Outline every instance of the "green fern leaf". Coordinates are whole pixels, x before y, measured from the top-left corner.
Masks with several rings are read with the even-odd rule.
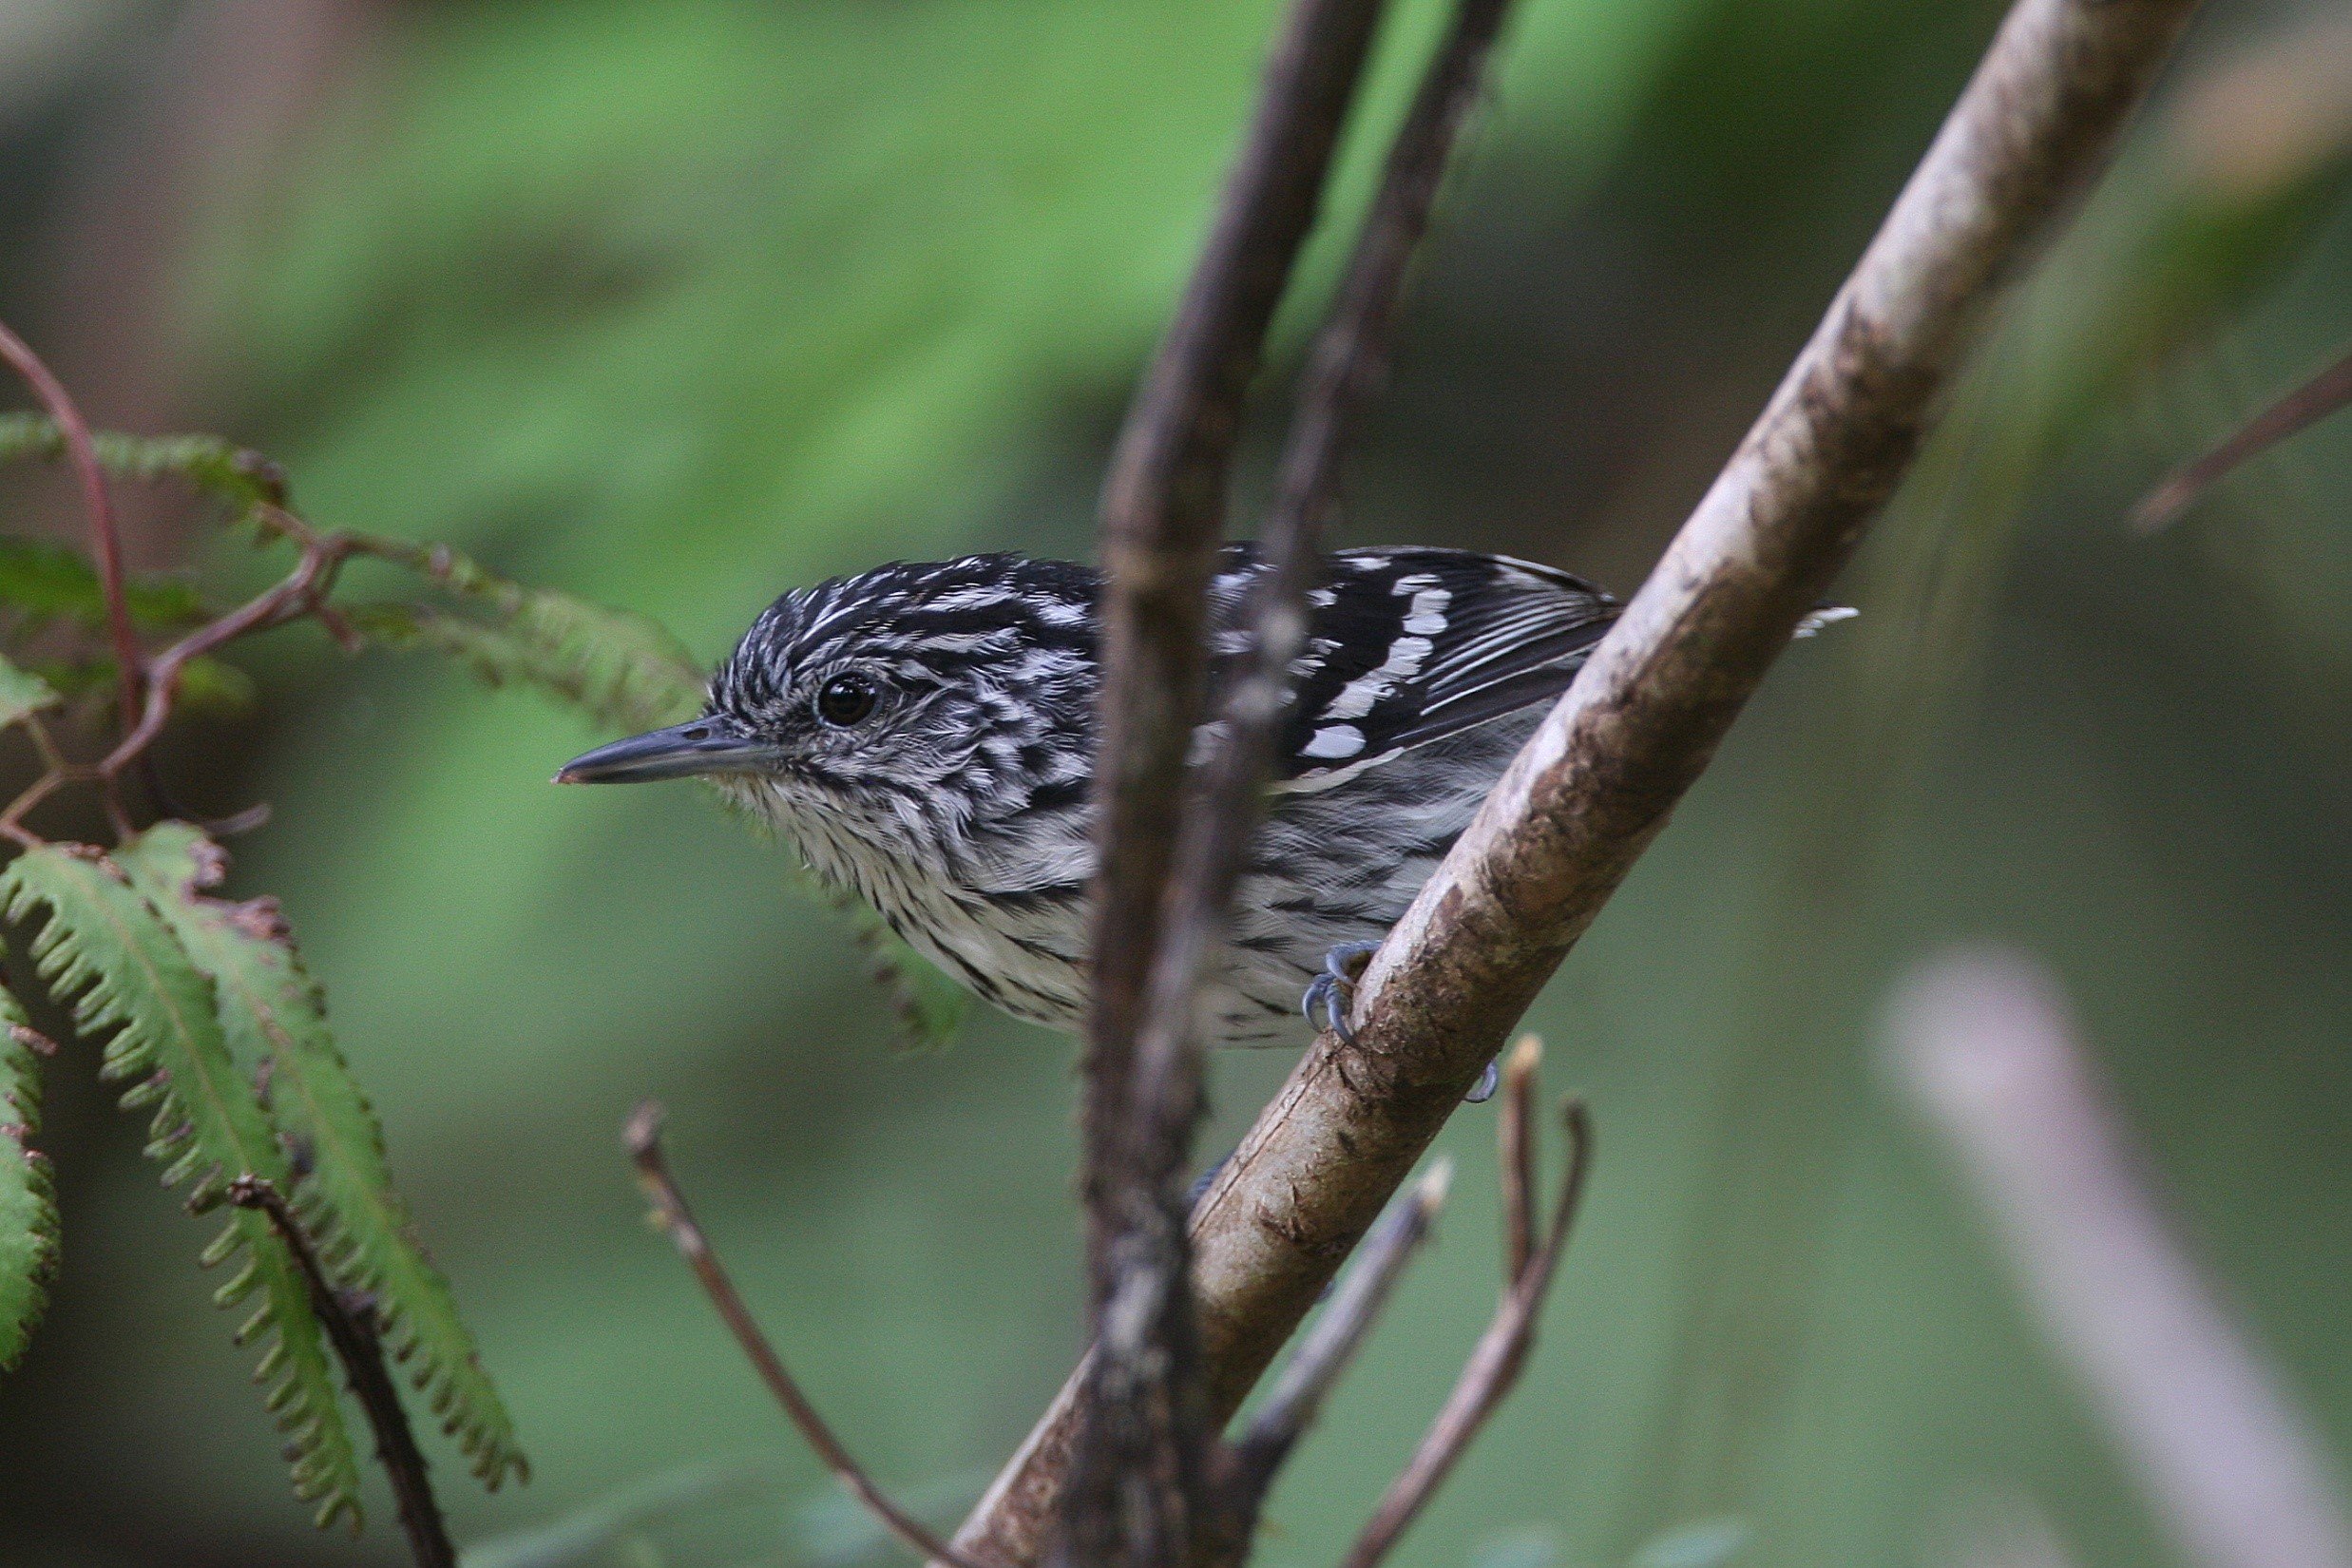
[[[292,1171],[250,1083],[237,1072],[219,1023],[213,989],[166,926],[112,862],[82,846],[44,845],[20,855],[0,877],[0,900],[10,920],[25,921],[39,908],[48,913],[32,944],[33,966],[86,1039],[107,1035],[101,1076],[133,1081],[123,1102],[155,1110],[149,1155],[165,1164],[165,1185],[194,1180],[188,1202],[192,1213],[217,1206],[228,1176],[250,1173],[290,1191]],[[327,1348],[310,1305],[307,1284],[265,1216],[257,1211],[234,1210],[227,1228],[202,1254],[208,1267],[242,1254],[242,1266],[215,1297],[225,1308],[259,1292],[260,1304],[237,1333],[239,1344],[273,1335],[255,1375],[287,1441],[296,1493],[317,1503],[321,1526],[345,1514],[356,1529],[359,1518],[357,1463],[342,1418]]]
[[[637,618],[545,591],[532,590],[514,608],[480,619],[412,604],[365,604],[349,607],[346,618],[363,633],[392,647],[437,652],[453,660],[488,685],[521,685],[584,712],[605,725],[638,731],[690,717],[703,697],[703,677],[663,633]]]
[[[14,994],[0,988],[0,1371],[11,1370],[19,1361],[46,1306],[48,1281],[54,1270],[58,1248],[58,1223],[47,1159],[27,1141],[39,1127],[38,1057],[53,1050],[29,1025]]]
[[[866,901],[845,890],[819,889],[819,893],[846,918],[854,937],[869,958],[870,979],[889,1000],[904,1044],[910,1050],[940,1049],[950,1043],[970,1011],[971,995],[902,939]]]
[[[216,436],[198,434],[143,437],[105,430],[92,432],[93,450],[101,466],[113,473],[145,483],[175,476],[239,507],[283,501],[284,477],[269,460]],[[26,459],[57,462],[67,455],[66,440],[54,421],[44,415],[21,411],[0,414],[0,464]]]
[[[226,872],[226,854],[192,826],[165,821],[116,852],[115,860],[180,939],[192,961],[214,984],[227,1042],[238,1058],[269,1064],[267,1114],[311,1166],[298,1193],[323,1255],[338,1258],[339,1282],[373,1291],[387,1340],[401,1360],[414,1364],[414,1379],[488,1486],[529,1474],[507,1411],[484,1370],[446,1282],[411,1234],[406,1209],[391,1183],[379,1122],[328,1031],[321,991],[302,965],[289,931],[272,900],[237,904],[205,895]]]
[[[62,700],[57,691],[38,676],[25,671],[4,658],[0,658],[0,729],[15,725],[34,713],[56,707]]]
[[[0,539],[0,604],[19,612],[31,626],[65,620],[89,631],[104,631],[106,617],[104,595],[96,573],[86,559],[69,547],[52,542],[7,537]],[[184,630],[210,620],[210,609],[193,588],[173,578],[145,576],[132,578],[125,583],[125,602],[135,623],[158,631]]]

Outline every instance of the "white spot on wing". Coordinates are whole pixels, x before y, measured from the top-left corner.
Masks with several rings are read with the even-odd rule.
[[[1414,593],[1410,609],[1404,622],[1405,632],[1424,637],[1434,637],[1445,630],[1448,621],[1445,611],[1452,596],[1447,589],[1431,587]]]
[[[1353,756],[1362,750],[1365,743],[1363,733],[1352,725],[1339,724],[1318,729],[1302,751],[1303,755],[1319,758],[1340,759]]]

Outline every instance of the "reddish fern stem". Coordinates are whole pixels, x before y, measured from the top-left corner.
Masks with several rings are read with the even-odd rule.
[[[119,671],[122,727],[127,736],[140,719],[143,661],[125,596],[119,532],[89,428],[66,389],[35,353],[5,324],[0,324],[0,355],[29,384],[62,433],[85,500],[109,632]]]

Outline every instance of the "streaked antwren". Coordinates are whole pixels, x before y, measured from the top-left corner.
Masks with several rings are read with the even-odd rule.
[[[906,941],[986,1001],[1021,1018],[1069,1031],[1080,1027],[1085,1005],[1086,890],[1094,864],[1089,794],[1097,698],[1100,573],[1064,562],[990,553],[934,564],[894,564],[786,594],[761,614],[714,678],[702,717],[589,751],[558,774],[559,782],[622,782],[704,775],[742,808],[792,837],[817,874],[866,898]],[[1229,960],[1211,996],[1221,1042],[1277,1042],[1318,999],[1344,1030],[1347,992],[1330,980],[1385,935],[1470,818],[1508,761],[1620,611],[1617,602],[1592,583],[1546,565],[1453,549],[1407,547],[1336,551],[1312,602],[1268,807],[1236,898]],[[1212,589],[1213,669],[1241,648],[1240,608],[1262,564],[1250,545],[1228,545]],[[1810,617],[1806,631],[1846,611]]]

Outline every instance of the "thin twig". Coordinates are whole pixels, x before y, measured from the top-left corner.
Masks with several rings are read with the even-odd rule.
[[[1191,1227],[1194,1292],[1215,1416],[1234,1410],[1563,958],[1659,829],[1900,478],[1998,293],[2098,169],[2194,10],[2194,0],[2020,0],[1884,226],[1760,420],[1645,586],[1516,762],[1359,984],[1354,1044],[1318,1041],[1195,1208]],[[1072,1385],[1046,1413],[958,1538],[1009,1563],[1028,1563],[1067,1482],[1080,1399]]]
[[[1550,1225],[1542,1242],[1508,1285],[1497,1310],[1432,1425],[1344,1559],[1344,1568],[1372,1568],[1384,1558],[1431,1498],[1497,1407],[1512,1390],[1525,1366],[1547,1294],[1581,1201],[1591,1162],[1594,1137],[1584,1104],[1573,1099],[1561,1107],[1569,1147],[1568,1162]]]
[[[231,1181],[225,1191],[226,1200],[238,1207],[262,1211],[289,1251],[307,1283],[312,1308],[342,1362],[348,1382],[376,1438],[378,1459],[392,1487],[397,1513],[418,1568],[453,1568],[458,1558],[431,1487],[429,1471],[388,1367],[370,1302],[336,1291],[304,1228],[284,1196],[265,1178],[244,1174]]]
[[[721,1318],[795,1428],[829,1469],[890,1535],[926,1558],[963,1568],[978,1568],[973,1558],[957,1551],[890,1500],[853,1460],[796,1384],[751,1313],[693,1215],[667,1167],[660,1138],[665,1113],[656,1101],[641,1103],[626,1124],[623,1138],[657,1222],[670,1236]]]
[[[2040,966],[2012,952],[1956,954],[1927,967],[1904,985],[1889,1012],[1887,1064],[1954,1148],[2041,1329],[2068,1365],[2190,1560],[2215,1568],[2352,1568],[2352,1525],[2325,1444],[2172,1234],[2129,1145],[2129,1131],[2075,1036],[2057,985]]]
[[[2131,521],[2136,532],[2151,533],[2165,527],[2200,498],[2210,487],[2249,459],[2352,403],[2352,352],[2348,354],[2261,411],[2221,444],[2173,472],[2135,507]]]
[[[29,383],[63,436],[83,494],[109,631],[118,667],[122,726],[127,733],[139,715],[143,669],[142,658],[125,594],[119,530],[88,426],[66,389],[38,355],[5,325],[0,325],[0,355]]]
[[[1523,1274],[1535,1253],[1535,1193],[1537,1157],[1533,1108],[1536,1076],[1541,1061],[1541,1046],[1537,1035],[1523,1035],[1508,1055],[1503,1069],[1498,1125],[1498,1139],[1505,1226],[1505,1280],[1516,1280]]]
[[[1451,1160],[1441,1159],[1415,1187],[1392,1205],[1368,1233],[1320,1318],[1305,1336],[1243,1435],[1233,1443],[1237,1486],[1234,1501],[1253,1513],[1274,1475],[1305,1430],[1318,1418],[1324,1401],[1370,1329],[1419,1246],[1425,1240],[1446,1197],[1452,1176]]]
[[[1177,316],[1137,394],[1107,477],[1101,505],[1103,671],[1094,780],[1099,867],[1094,887],[1084,1122],[1089,1254],[1098,1345],[1087,1400],[1087,1436],[1062,1517],[1064,1549],[1073,1561],[1168,1568],[1192,1561],[1202,1535],[1214,1425],[1200,1370],[1188,1284],[1183,1176],[1201,1102],[1199,1044],[1185,1029],[1145,1041],[1145,993],[1159,944],[1164,895],[1192,737],[1202,715],[1208,584],[1221,540],[1231,460],[1248,389],[1260,364],[1267,331],[1320,205],[1327,176],[1383,8],[1383,0],[1296,0],[1266,72],[1255,117]]]
[[[143,754],[162,731],[176,700],[179,680],[189,662],[233,641],[316,612],[342,562],[354,547],[350,540],[338,534],[315,534],[282,512],[277,521],[280,527],[297,528],[303,553],[290,575],[236,609],[202,626],[156,655],[149,664],[146,698],[138,721],[98,766],[105,776],[113,777]]]

